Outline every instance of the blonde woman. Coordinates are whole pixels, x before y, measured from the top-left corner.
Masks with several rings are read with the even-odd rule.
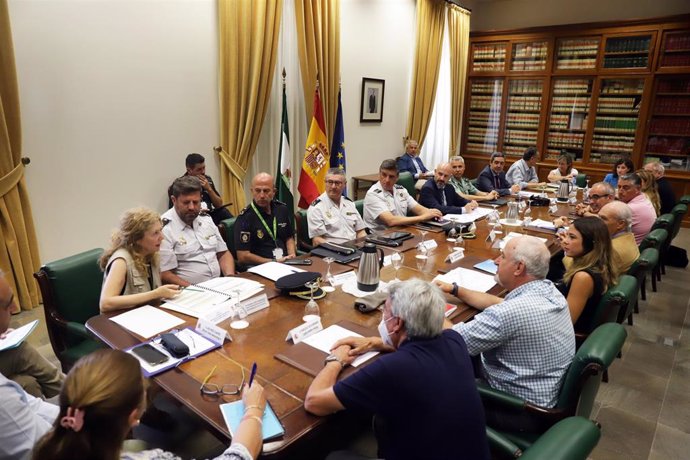
[[[99,261],[104,277],[100,300],[100,311],[105,312],[128,308],[159,300],[172,298],[180,291],[179,286],[173,284],[161,285],[160,268],[158,254],[163,237],[160,216],[155,212],[145,208],[135,208],[125,212],[121,218],[119,228],[113,233],[111,247],[105,251]]]
[[[644,169],[636,171],[641,180],[642,185],[641,190],[647,197],[652,204],[658,217],[660,215],[661,201],[655,176],[652,172]]]

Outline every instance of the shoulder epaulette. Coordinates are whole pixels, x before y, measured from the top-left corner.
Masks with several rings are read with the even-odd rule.
[[[283,202],[276,199],[274,199],[273,202],[278,205],[287,206],[286,203]]]
[[[310,205],[310,206],[314,206],[318,204],[321,201],[320,198],[318,198],[314,200]]]
[[[399,184],[395,184],[394,187],[398,189],[402,189],[405,187]]]
[[[250,205],[247,205],[246,207],[241,210],[239,214],[240,216],[244,214],[246,212],[247,212],[250,207]]]
[[[373,192],[376,193],[381,193],[383,190],[379,188],[375,189],[373,189]]]

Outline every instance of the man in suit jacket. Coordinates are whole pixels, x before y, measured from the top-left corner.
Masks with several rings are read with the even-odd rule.
[[[418,154],[418,144],[416,140],[408,139],[405,145],[405,153],[401,156],[397,158],[397,163],[398,171],[402,172],[406,171],[411,173],[414,179],[417,180],[416,187],[419,191],[424,184],[427,178],[433,177],[433,173],[426,168]]]
[[[420,204],[428,208],[438,209],[444,214],[460,214],[470,212],[477,207],[477,202],[473,200],[469,201],[458,195],[453,187],[447,184],[452,174],[452,168],[450,163],[442,163],[437,166],[434,174],[434,178],[428,180],[421,190],[420,197]]]
[[[495,190],[502,196],[519,193],[520,189],[520,184],[510,185],[507,181],[503,169],[505,162],[505,158],[502,152],[493,152],[490,158],[490,164],[485,167],[479,174],[476,187],[481,191],[488,192]]]

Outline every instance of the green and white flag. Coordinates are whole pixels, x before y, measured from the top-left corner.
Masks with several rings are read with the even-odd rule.
[[[291,191],[291,180],[292,176],[291,159],[291,154],[289,140],[289,130],[286,95],[285,84],[283,81],[281,133],[279,151],[279,156],[275,183],[275,187],[277,191],[277,199],[285,203],[288,207],[291,222],[294,228],[294,198]]]

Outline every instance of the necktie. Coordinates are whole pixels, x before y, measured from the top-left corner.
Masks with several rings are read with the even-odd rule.
[[[499,179],[497,174],[495,174],[494,177],[494,183],[495,189],[498,189],[499,187]]]
[[[445,189],[441,189],[441,198],[442,204],[443,206],[447,206],[447,201],[446,196],[444,190]]]

